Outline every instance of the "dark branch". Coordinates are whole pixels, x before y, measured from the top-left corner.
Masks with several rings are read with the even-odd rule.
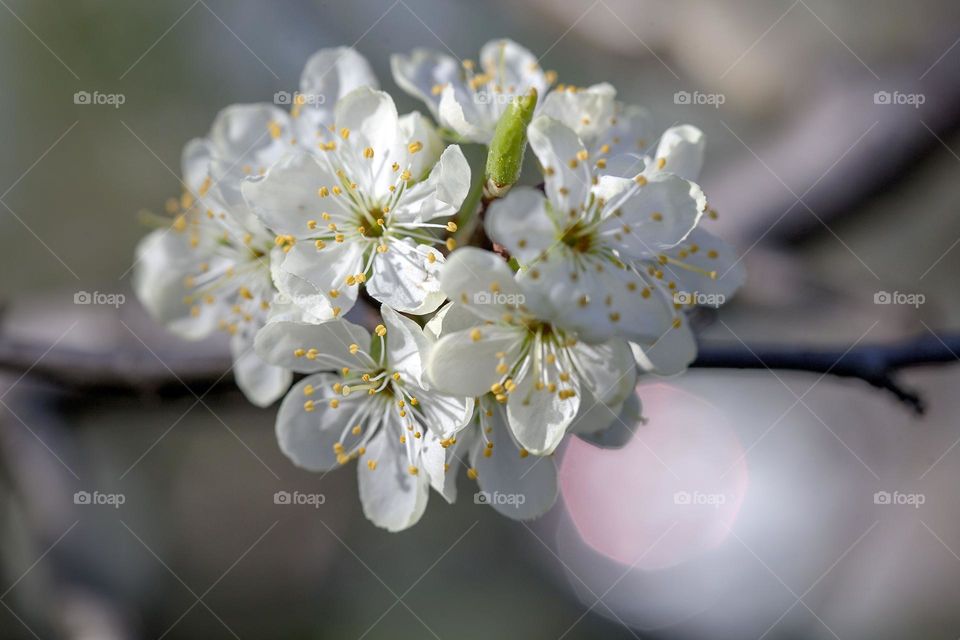
[[[230,375],[223,375],[231,366],[229,353],[196,355],[185,349],[173,353],[165,351],[158,354],[163,363],[145,349],[126,346],[106,352],[95,352],[59,345],[50,350],[48,345],[0,338],[0,369],[18,377],[26,373],[25,379],[44,382],[64,391],[102,397],[150,395],[164,397],[175,397],[216,390],[234,389]]]
[[[821,349],[794,347],[772,344],[759,344],[745,345],[739,342],[722,344],[710,342],[701,343],[697,359],[692,366],[702,368],[796,370],[861,379],[878,388],[891,392],[901,401],[909,405],[920,415],[925,410],[924,402],[917,392],[904,388],[897,380],[896,374],[905,368],[929,364],[956,362],[960,351],[960,335],[949,334],[941,337],[928,333],[917,337],[890,344],[859,344],[847,349],[837,348]]]
[[[156,351],[165,365],[145,349],[127,345],[105,352],[91,352],[59,345],[47,353],[49,345],[28,343],[0,337],[0,370],[19,376],[29,371],[27,378],[44,381],[64,391],[87,394],[94,397],[156,395],[170,397],[233,389],[230,375],[223,375],[231,367],[228,353],[201,355],[181,348],[174,352]],[[693,368],[794,370],[860,379],[889,392],[919,413],[923,413],[924,403],[918,393],[900,385],[896,376],[903,369],[916,366],[957,361],[960,350],[960,334],[947,334],[940,337],[928,333],[914,338],[887,344],[858,344],[850,348],[842,347],[820,349],[758,343],[746,345],[740,342],[702,342]]]

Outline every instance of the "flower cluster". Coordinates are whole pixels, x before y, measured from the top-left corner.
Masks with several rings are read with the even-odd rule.
[[[357,459],[361,502],[368,519],[392,532],[408,528],[422,516],[431,488],[452,503],[461,465],[490,505],[512,518],[532,518],[547,512],[557,497],[557,477],[552,455],[569,433],[608,446],[610,426],[636,424],[642,411],[634,390],[639,373],[670,375],[683,371],[697,352],[687,313],[705,297],[721,301],[735,292],[744,276],[733,251],[699,226],[702,218],[715,216],[696,180],[703,161],[704,135],[687,124],[656,134],[644,109],[619,103],[612,85],[560,86],[528,50],[508,40],[487,43],[475,64],[423,50],[392,58],[395,83],[424,102],[436,123],[416,112],[399,116],[392,97],[381,90],[365,59],[350,48],[321,50],[309,60],[289,111],[263,104],[230,106],[218,116],[208,137],[188,143],[183,158],[183,195],[167,204],[173,223],[150,234],[139,246],[135,289],[149,312],[181,335],[197,340],[218,329],[229,332],[237,383],[254,404],[267,406],[285,394],[275,425],[280,448],[297,466],[324,472]],[[515,185],[528,144],[544,178],[540,186]],[[471,167],[459,146],[444,140],[489,146],[486,168]],[[358,301],[379,307],[380,324],[367,331]],[[305,374],[291,389],[294,373]]]

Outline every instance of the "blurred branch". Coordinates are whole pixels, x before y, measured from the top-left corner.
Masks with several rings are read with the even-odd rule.
[[[229,354],[213,355],[194,355],[184,351],[158,353],[165,366],[158,367],[157,359],[147,351],[124,348],[115,348],[108,352],[94,352],[58,345],[51,350],[48,344],[19,341],[0,335],[0,371],[6,371],[24,378],[42,381],[66,391],[103,396],[133,396],[146,394],[170,397],[203,393],[213,388],[232,388],[230,375],[224,375],[230,368]]]
[[[49,345],[18,342],[0,336],[0,370],[49,383],[64,391],[87,394],[95,397],[152,395],[164,397],[175,397],[219,391],[233,391],[229,355],[196,355],[182,350],[158,352],[156,357],[145,350],[127,347],[114,349],[106,354],[60,346],[48,351]],[[702,342],[692,368],[793,370],[860,379],[893,394],[919,414],[924,412],[924,403],[918,392],[902,387],[895,375],[906,367],[960,361],[960,334],[949,334],[939,337],[930,333],[898,342],[817,349],[793,345]],[[157,369],[157,356],[167,366]]]
[[[741,342],[728,344],[702,343],[693,367],[702,368],[790,370],[827,374],[835,376],[857,378],[891,393],[919,414],[924,412],[925,404],[918,392],[905,388],[897,381],[896,374],[905,368],[929,364],[956,362],[960,359],[960,335],[950,334],[940,337],[930,333],[895,343],[854,345],[848,348],[812,349],[795,346],[768,344],[747,345]]]
[[[913,64],[884,69],[882,85],[868,77],[860,80],[849,79],[821,88],[782,128],[771,135],[755,140],[735,123],[719,130],[737,139],[743,150],[741,160],[729,163],[722,172],[702,184],[712,203],[721,209],[721,218],[713,227],[725,239],[746,248],[759,238],[768,246],[794,244],[822,232],[836,220],[862,212],[865,201],[916,175],[923,167],[923,159],[945,151],[946,142],[960,130],[960,57],[948,56],[931,68],[925,57]],[[927,97],[921,109],[905,105],[875,104],[875,91],[894,89]],[[936,45],[931,44],[932,60],[939,55]]]

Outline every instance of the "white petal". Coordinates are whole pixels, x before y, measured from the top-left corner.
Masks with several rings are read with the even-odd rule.
[[[467,309],[481,318],[499,321],[505,314],[514,313],[525,301],[524,294],[516,282],[513,274],[506,262],[494,253],[471,247],[466,247],[452,252],[440,274],[441,290],[453,301],[464,305]]]
[[[280,250],[280,256],[271,259],[271,274],[274,285],[278,290],[271,307],[271,315],[276,310],[278,319],[294,320],[308,322],[318,322],[335,318],[334,307],[330,301],[329,292],[322,290],[301,276],[286,271],[282,268],[286,255]],[[357,287],[349,287],[344,289],[336,300],[338,307],[352,308],[357,295]]]
[[[687,180],[694,181],[698,179],[704,161],[705,143],[705,138],[701,130],[691,125],[682,125],[668,129],[662,136],[656,152],[656,158],[666,160],[663,167],[657,166],[659,170],[676,175]]]
[[[450,394],[468,397],[478,396],[487,393],[492,385],[504,377],[495,370],[502,360],[509,366],[516,360],[526,335],[526,330],[519,327],[504,327],[491,325],[474,328],[449,334],[440,339],[431,349],[427,361],[427,376],[433,388]]]
[[[511,94],[525,94],[531,87],[536,89],[541,97],[546,94],[547,84],[546,78],[537,58],[526,48],[508,39],[498,39],[486,43],[481,49],[479,58],[481,69],[492,76],[496,85],[501,87],[504,92]]]
[[[479,109],[477,104],[473,102],[476,98],[476,93],[459,86],[448,85],[442,90],[439,106],[439,120],[440,124],[452,130],[464,141],[482,144],[488,144],[492,138],[496,122],[485,110]]]
[[[541,516],[553,506],[558,495],[557,470],[552,456],[540,457],[532,455],[522,456],[520,448],[513,439],[506,425],[501,410],[497,410],[490,421],[493,431],[484,438],[477,438],[471,450],[471,462],[477,473],[477,482],[482,493],[479,499],[487,503],[500,513],[514,519],[525,520]],[[487,449],[488,441],[493,443],[493,448]]]
[[[607,449],[619,449],[626,445],[634,436],[637,429],[641,427],[642,414],[639,396],[635,393],[630,395],[620,408],[616,415],[612,414],[606,408],[602,409],[611,420],[606,428],[577,434],[582,440],[599,447]]]
[[[742,261],[733,249],[725,242],[701,228],[697,228],[680,244],[666,252],[667,254],[684,263],[703,271],[695,271],[674,266],[669,269],[670,277],[677,282],[678,290],[686,293],[713,296],[706,304],[724,304],[745,282],[746,272]],[[696,304],[696,300],[691,295],[690,302]],[[715,278],[710,276],[715,273]]]
[[[473,441],[474,432],[472,428],[458,434],[455,443],[445,448],[440,445],[441,437],[428,431],[426,435],[422,454],[423,464],[429,476],[431,487],[441,494],[447,502],[451,504],[455,502],[457,493],[456,482],[459,468],[463,462],[462,458],[468,452]]]
[[[449,303],[440,309],[424,326],[424,332],[433,342],[448,334],[477,326],[483,322],[476,315],[468,311],[463,305],[456,303]]]
[[[255,352],[253,342],[253,334],[248,331],[235,334],[231,339],[231,350],[233,358],[233,372],[237,385],[251,403],[259,407],[267,407],[282,396],[290,386],[292,379],[292,374],[289,370],[266,363]]]
[[[558,233],[557,226],[547,210],[547,200],[539,190],[529,187],[515,187],[504,198],[493,201],[486,214],[485,225],[488,236],[494,241],[506,247],[512,257],[516,257],[523,266],[540,258],[549,249],[555,245]]]
[[[632,343],[631,347],[638,365],[647,372],[664,377],[676,375],[684,372],[690,363],[695,360],[697,353],[696,341],[687,320],[683,319],[678,329],[673,327],[657,340],[649,343],[641,344]]]
[[[470,168],[459,146],[451,145],[445,149],[425,180],[407,188],[401,196],[392,213],[392,220],[403,223],[417,223],[440,217],[447,217],[456,214],[469,192],[471,179]]]
[[[581,159],[586,152],[584,145],[574,131],[559,121],[546,116],[538,116],[528,128],[529,142],[545,172],[546,194],[559,215],[573,209],[578,210],[585,201],[592,179],[588,162]]]
[[[232,105],[222,110],[217,116],[212,126],[209,136],[214,152],[210,168],[211,176],[229,205],[242,204],[239,188],[242,181],[248,176],[261,174],[284,155],[292,150],[293,133],[287,113],[272,104],[261,103]]]
[[[405,382],[413,384],[418,387],[423,387],[423,370],[425,357],[430,347],[429,339],[414,321],[398,313],[388,306],[382,305],[380,311],[386,330],[387,365],[393,371],[399,372]]]
[[[329,212],[335,222],[351,218],[350,212],[339,204],[339,199],[334,197],[321,198],[318,194],[319,187],[336,184],[338,180],[325,163],[320,162],[312,155],[303,151],[296,151],[286,155],[263,175],[245,180],[241,188],[246,202],[267,228],[278,234],[289,234],[301,239],[315,235],[308,225],[309,220],[319,219],[321,210]]]
[[[355,344],[363,351],[369,353],[370,337],[366,330],[345,320],[339,319],[316,324],[282,321],[268,323],[258,333],[255,340],[256,353],[266,362],[295,371],[307,373],[326,370],[338,370],[344,367],[367,369],[372,368],[368,360],[359,353],[350,354],[350,345]],[[315,348],[317,352],[314,358],[295,354],[301,349],[305,352]]]
[[[612,155],[606,159],[606,164],[602,171],[603,176],[601,182],[605,177],[628,178],[632,179],[639,174],[644,173],[651,175],[657,172],[649,168],[654,162],[652,157],[633,152],[630,152],[617,155]],[[598,192],[595,187],[594,192]]]
[[[609,262],[576,268],[576,264],[566,251],[551,253],[550,260],[538,262],[536,269],[540,274],[541,291],[546,294],[560,326],[577,332],[582,340],[593,343],[603,342],[615,336],[635,337],[639,339],[653,339],[659,337],[670,325],[674,316],[670,299],[661,292],[660,288],[648,283],[645,277],[632,269],[626,269]],[[523,283],[530,277],[527,271]]]
[[[669,174],[657,174],[641,187],[629,180],[604,176],[601,180],[600,189],[607,190],[611,184],[619,183],[623,186],[622,196],[614,196],[607,206],[608,214],[601,226],[601,231],[606,241],[616,248],[626,257],[636,258],[653,256],[681,242],[696,226],[706,206],[706,199],[700,187],[693,183]]]
[[[457,433],[468,424],[474,412],[474,398],[444,394],[437,391],[421,389],[415,396],[418,400],[419,410],[422,414],[422,420],[427,427],[441,437],[450,437]]]
[[[362,441],[363,435],[356,436],[349,430],[350,422],[356,411],[367,398],[365,393],[343,398],[331,388],[340,379],[337,375],[322,373],[309,376],[294,386],[283,400],[277,416],[276,432],[280,449],[298,466],[313,471],[328,471],[338,466],[337,455],[334,451],[334,445],[344,437],[343,446],[349,451]],[[312,400],[312,410],[307,411],[306,403]],[[334,398],[338,399],[336,407],[332,407],[330,401]],[[304,392],[310,386],[310,395]]]
[[[424,513],[429,497],[429,478],[426,472],[410,473],[410,463],[404,446],[399,443],[399,436],[393,424],[387,422],[367,445],[365,454],[357,466],[360,498],[365,516],[376,525],[392,532],[400,531],[414,525]],[[375,469],[369,469],[368,461],[376,461]]]
[[[443,302],[445,297],[441,291],[438,275],[443,264],[443,256],[435,249],[427,245],[419,245],[410,239],[388,241],[388,250],[383,253],[377,253],[373,261],[372,275],[366,283],[366,291],[377,300],[397,310],[418,315],[429,313],[437,309]],[[433,255],[433,262],[428,258]]]
[[[201,191],[205,191],[206,182],[210,175],[210,165],[213,159],[214,150],[210,141],[204,138],[195,138],[186,144],[181,155],[181,169],[184,183],[196,197],[202,197]]]
[[[367,60],[354,49],[347,47],[324,48],[313,54],[308,60],[301,75],[300,88],[303,93],[315,92],[326,95],[331,103],[360,86],[378,87],[378,82]]]
[[[279,125],[288,126],[287,114],[272,104],[263,103],[231,105],[219,112],[211,128],[209,137],[216,151],[217,159],[222,163],[231,162],[258,161],[262,164],[269,164],[269,157],[275,159],[289,148],[289,143],[279,141],[283,138],[270,135],[270,124],[275,123]],[[238,167],[237,171],[242,173],[242,167]]]
[[[378,195],[388,195],[388,187],[396,181],[396,175],[392,168],[394,162],[406,167],[408,152],[400,136],[399,117],[394,103],[389,94],[361,86],[337,102],[335,114],[337,132],[349,131],[348,139],[339,141],[338,158],[345,159],[349,176],[366,191]],[[363,155],[367,148],[373,149],[373,158],[367,158]]]
[[[603,344],[591,345],[581,342],[570,349],[577,363],[581,387],[587,387],[595,399],[608,405],[618,405],[634,392],[637,377],[635,361],[630,350],[629,344],[625,340],[616,339]]]
[[[418,111],[401,116],[398,121],[401,139],[408,144],[419,142],[422,146],[421,150],[408,155],[408,165],[404,164],[410,171],[414,181],[423,180],[438,161],[445,147],[442,139],[431,122]]]
[[[655,137],[651,116],[646,109],[633,105],[625,105],[617,103],[617,112],[614,117],[615,121],[600,139],[601,144],[609,145],[605,153],[610,157],[621,156],[625,154],[635,154],[642,157],[648,153]],[[634,163],[635,171],[622,177],[633,177],[643,168],[643,164]]]
[[[185,303],[185,298],[191,291],[184,286],[185,275],[200,273],[200,264],[208,260],[209,254],[205,251],[193,249],[185,236],[171,229],[160,229],[152,232],[140,241],[136,249],[137,267],[133,276],[133,288],[141,302],[152,317],[182,337],[189,339],[197,339],[205,337],[213,331],[223,308],[218,302],[213,305]],[[210,268],[222,268],[225,264],[225,260],[210,260]],[[191,310],[195,305],[200,313],[195,316]]]
[[[580,401],[578,376],[573,375],[569,382],[560,382],[559,373],[554,367],[544,367],[544,376],[539,379],[533,372],[529,372],[517,382],[517,388],[509,394],[507,405],[507,415],[510,428],[518,443],[534,455],[546,455],[552,453],[562,440],[568,428],[578,413]],[[559,389],[572,389],[574,393],[573,397],[561,398]],[[550,392],[550,384],[556,385],[557,390]]]
[[[283,258],[272,261],[271,268],[272,279],[275,284],[279,281],[284,285],[274,295],[267,314],[267,322],[279,321],[283,320],[317,324],[335,317],[326,297],[319,294],[315,287],[297,277],[280,271],[276,266]],[[298,289],[290,283],[297,283],[303,285],[302,289]]]
[[[395,81],[406,92],[424,101],[435,119],[439,120],[439,93],[434,88],[455,82],[460,83],[460,64],[453,57],[430,50],[417,48],[408,55],[396,54],[391,57],[391,67]]]
[[[323,298],[331,308],[339,307],[342,313],[349,311],[355,303],[359,284],[349,285],[347,279],[358,274],[363,267],[363,257],[364,247],[355,242],[329,242],[320,250],[310,240],[296,243],[285,256],[279,268],[280,275],[274,279],[279,290],[292,296],[292,301],[310,312],[319,313],[324,309]]]
[[[613,426],[617,419],[618,414],[622,411],[623,403],[611,405],[598,401],[588,390],[582,388],[581,406],[576,417],[569,427],[568,432],[582,436],[602,432]]]
[[[589,149],[596,148],[595,142],[607,131],[614,116],[616,89],[607,82],[580,89],[554,90],[546,96],[538,113],[557,119],[574,131]]]
[[[322,48],[309,58],[303,70],[300,81],[300,93],[302,97],[302,105],[291,108],[295,115],[294,124],[298,137],[302,143],[312,143],[316,138],[316,130],[333,124],[333,109],[338,100],[353,90],[361,86],[378,87],[378,82],[367,60],[354,49],[346,47]]]

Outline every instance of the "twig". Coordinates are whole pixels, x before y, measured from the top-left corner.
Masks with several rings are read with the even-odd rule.
[[[740,343],[721,344],[706,342],[700,345],[698,356],[692,367],[703,368],[797,370],[860,379],[880,389],[886,390],[911,407],[918,415],[925,411],[925,403],[917,392],[905,388],[898,382],[896,374],[905,368],[929,364],[954,362],[960,360],[960,335],[950,334],[939,337],[932,334],[925,334],[913,338],[890,344],[870,344],[858,345],[848,350],[839,348],[815,349],[769,344],[744,345]]]

